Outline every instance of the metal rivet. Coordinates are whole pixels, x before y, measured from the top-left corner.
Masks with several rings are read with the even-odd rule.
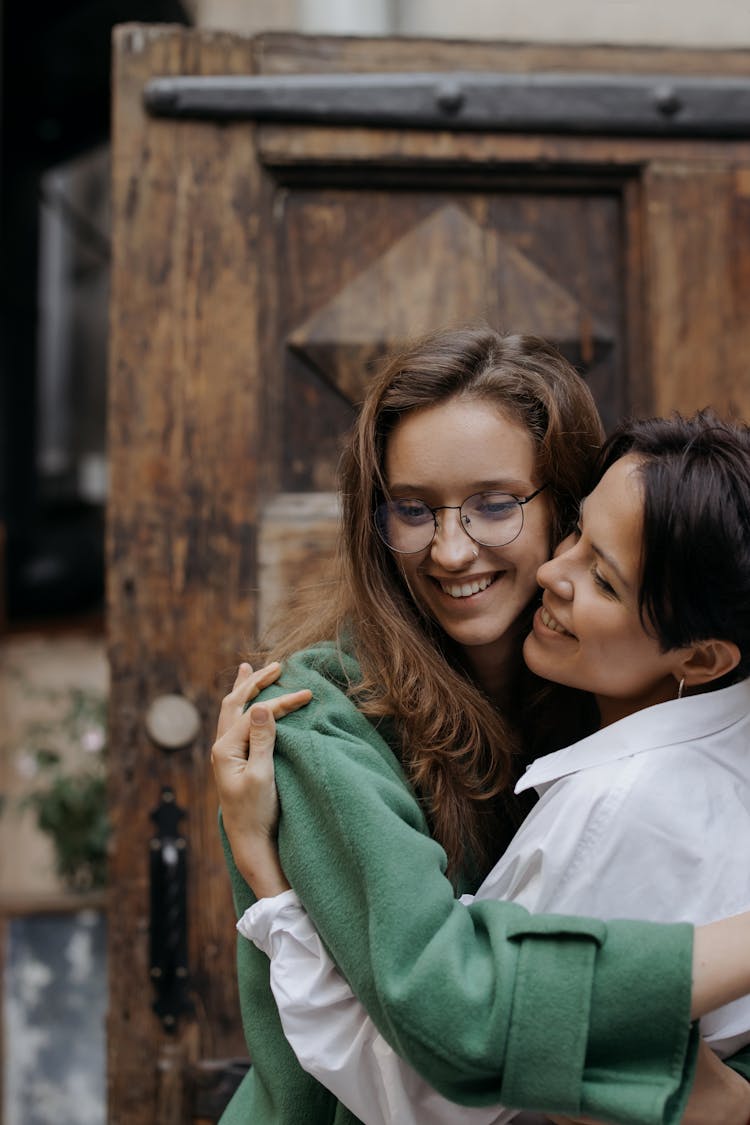
[[[465,100],[465,95],[460,86],[457,82],[448,80],[440,84],[437,89],[435,95],[435,100],[437,105],[442,112],[448,115],[456,115],[463,105]]]
[[[657,87],[654,92],[654,102],[660,113],[664,116],[670,117],[676,115],[683,107],[682,102],[672,86],[665,84]]]

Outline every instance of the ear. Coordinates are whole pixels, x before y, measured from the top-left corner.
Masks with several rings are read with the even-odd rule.
[[[699,642],[681,651],[682,655],[673,673],[678,681],[684,679],[687,688],[702,686],[720,678],[730,672],[738,665],[741,655],[738,646],[732,642],[713,639]]]

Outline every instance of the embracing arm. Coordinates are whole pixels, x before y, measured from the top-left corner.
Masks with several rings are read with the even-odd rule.
[[[217,766],[217,780],[232,826],[229,830],[243,874],[258,892],[270,896],[249,909],[238,923],[239,931],[265,952],[271,960],[271,982],[285,1034],[301,1064],[367,1125],[386,1125],[394,1119],[405,1125],[453,1125],[456,1105],[442,1097],[389,1047],[333,963],[295,893],[282,893],[288,886],[274,847],[271,859],[265,846],[275,831],[277,816],[272,761],[275,726],[269,705],[257,704],[253,709],[258,721],[246,716],[231,747]],[[745,1125],[750,1113],[750,1087],[702,1046],[697,1075],[683,1125]],[[738,960],[737,952],[727,948],[727,926],[699,929],[694,946],[696,1014],[736,991],[736,983],[726,975],[725,966]],[[476,1125],[499,1125],[514,1118],[516,1111],[487,1106],[464,1109],[463,1116]],[[742,942],[747,930],[743,920],[737,929],[730,921],[735,940]],[[738,951],[744,963],[744,946]],[[247,740],[252,747],[248,761]],[[282,706],[278,698],[272,708]]]
[[[693,1019],[701,1016],[750,992],[750,914],[747,913],[695,928],[693,959],[693,986],[692,1011]]]
[[[302,1066],[338,1097],[365,1125],[387,1125],[396,1119],[403,1125],[454,1125],[457,1106],[442,1097],[388,1046],[332,961],[294,892],[257,902],[238,922],[238,930],[271,958],[271,983],[285,1034]],[[750,1085],[726,1066],[706,1044],[701,1042],[695,1081],[681,1123],[687,1125],[746,1125],[750,1116]],[[473,1125],[503,1125],[513,1119],[516,1111],[487,1106],[462,1109],[462,1119]],[[708,928],[699,929],[699,943],[707,946],[708,968],[722,955],[722,941],[715,942]],[[553,1118],[560,1125],[576,1125],[592,1118]],[[742,925],[747,937],[748,921],[743,918]],[[698,980],[705,971],[696,964]]]
[[[565,917],[529,916],[521,907],[491,901],[460,907],[444,874],[445,854],[429,837],[424,817],[387,745],[326,676],[342,672],[335,653],[318,651],[290,662],[285,686],[311,686],[316,700],[303,714],[286,718],[279,736],[278,781],[282,807],[279,842],[283,866],[328,949],[388,1042],[443,1094],[460,1103],[533,1106],[615,1120],[678,1121],[692,1071],[696,1041],[689,1028],[692,927],[659,927],[627,922],[609,924]],[[252,900],[237,868],[232,869],[236,900],[241,908]]]

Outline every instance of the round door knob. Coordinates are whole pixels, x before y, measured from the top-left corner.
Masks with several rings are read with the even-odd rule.
[[[194,704],[179,694],[166,694],[156,698],[149,707],[145,716],[145,724],[148,735],[157,746],[166,751],[181,749],[195,740],[201,728],[201,720],[199,712]]]

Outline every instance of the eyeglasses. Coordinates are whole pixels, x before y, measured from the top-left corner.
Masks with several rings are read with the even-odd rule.
[[[509,544],[520,535],[524,521],[524,507],[547,487],[546,483],[526,497],[518,497],[502,492],[484,492],[473,494],[457,506],[444,505],[433,508],[419,498],[406,498],[382,502],[375,510],[375,526],[380,537],[391,550],[404,554],[415,554],[426,550],[432,543],[438,529],[437,512],[445,510],[458,510],[461,527],[474,542],[483,546],[497,547]]]

